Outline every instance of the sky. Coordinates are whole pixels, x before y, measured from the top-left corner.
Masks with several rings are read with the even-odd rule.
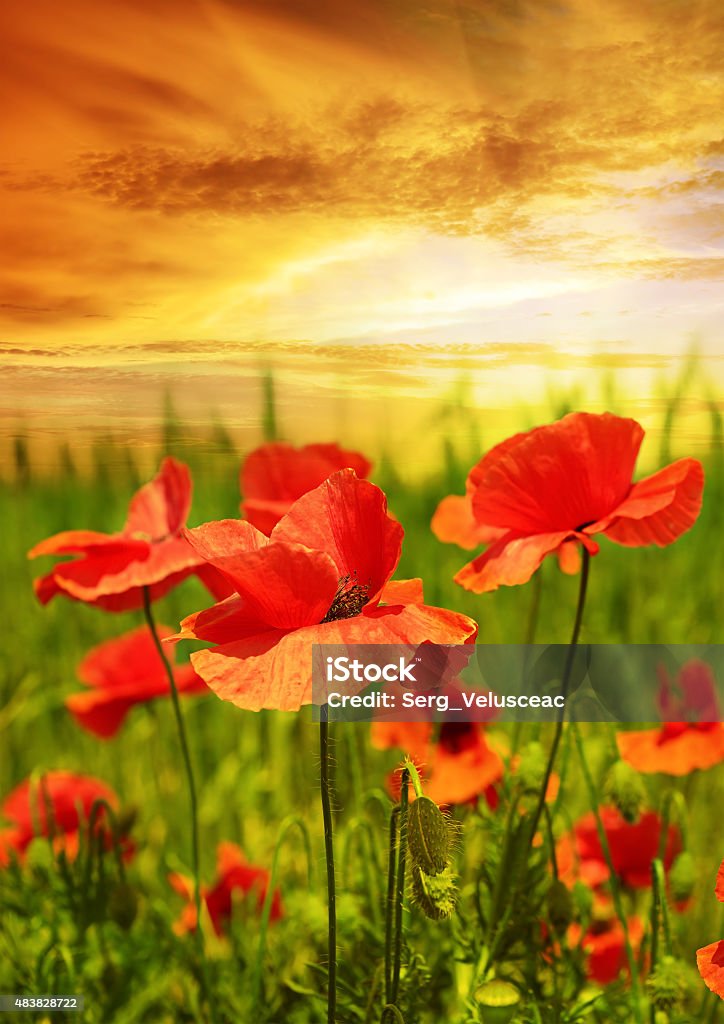
[[[400,345],[510,354],[537,346],[576,358],[633,352],[650,361],[696,344],[716,363],[721,347],[724,196],[724,6],[717,0],[310,0],[66,0],[12,0],[0,8],[0,108],[5,142],[0,157],[0,358],[36,386],[40,375],[73,367],[81,372],[176,363],[217,364],[251,350],[297,354],[307,347]]]

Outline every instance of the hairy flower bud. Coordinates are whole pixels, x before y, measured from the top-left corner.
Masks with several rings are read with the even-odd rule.
[[[431,876],[422,871],[419,866],[415,865],[412,870],[412,900],[423,912],[429,919],[438,920],[451,916],[455,909],[457,893],[456,878],[449,868]]]
[[[686,980],[682,965],[679,961],[671,956],[663,956],[647,980],[646,985],[652,1004],[656,1010],[665,1011],[678,1007],[686,994]]]
[[[419,796],[409,807],[407,818],[407,843],[412,864],[425,874],[431,876],[436,875],[444,871],[449,861],[451,828],[449,819],[434,801],[425,796]]]
[[[611,802],[618,810],[626,822],[632,824],[638,820],[640,811],[646,799],[646,792],[640,774],[625,761],[619,760],[611,768],[607,776],[604,786],[605,793]]]
[[[517,988],[509,982],[499,979],[494,979],[483,984],[476,990],[474,998],[477,1004],[482,1024],[507,1024],[511,1021],[519,1006],[521,997]]]
[[[126,931],[130,928],[136,917],[138,906],[136,891],[127,882],[119,882],[114,886],[109,895],[107,909],[109,918]]]
[[[696,877],[694,859],[688,851],[684,851],[677,856],[669,872],[669,884],[672,900],[676,903],[682,903],[690,898],[695,887]]]
[[[559,880],[555,880],[548,891],[547,901],[548,916],[552,927],[559,934],[564,932],[573,919],[574,913],[573,899],[567,886]]]

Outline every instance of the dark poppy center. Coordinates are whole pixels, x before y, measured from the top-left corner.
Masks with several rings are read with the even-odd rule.
[[[356,570],[340,578],[334,598],[329,609],[323,619],[322,623],[354,617],[359,614],[368,601],[370,588],[369,584],[360,584]]]
[[[471,722],[444,722],[441,726],[438,743],[449,754],[458,754],[476,745],[477,739],[476,726]]]

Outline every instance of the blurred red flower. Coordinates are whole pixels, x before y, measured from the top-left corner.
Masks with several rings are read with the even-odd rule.
[[[234,904],[234,893],[255,897],[255,911],[260,914],[266,897],[271,875],[266,869],[248,864],[240,848],[231,842],[221,842],[217,848],[217,878],[211,887],[202,887],[201,894],[217,935],[223,935],[225,925],[231,917]],[[183,934],[198,927],[192,880],[178,873],[169,874],[169,882],[176,892],[188,901],[174,927],[177,934]],[[277,921],[284,915],[280,892],[277,888],[272,895],[270,921]]]
[[[0,867],[6,865],[13,853],[20,858],[36,836],[52,836],[56,841],[56,846],[63,849],[71,859],[77,852],[81,830],[88,825],[92,807],[97,800],[105,800],[114,811],[118,805],[117,797],[109,787],[95,778],[66,771],[50,771],[35,779],[26,779],[7,796],[2,805],[2,816],[12,824],[0,832]],[[100,808],[95,819],[97,827],[101,829],[108,847],[113,843],[110,830],[102,825],[106,809]],[[127,841],[124,845],[126,852],[131,852],[132,846]]]
[[[146,627],[140,627],[94,647],[77,668],[79,677],[90,689],[66,698],[66,706],[82,727],[102,738],[110,738],[117,733],[129,711],[135,706],[170,694],[168,678],[151,634]],[[207,693],[207,687],[189,664],[174,670],[174,677],[179,694]],[[160,638],[169,637],[173,631],[167,627],[159,626],[157,631]]]
[[[634,888],[650,887],[651,863],[658,853],[661,830],[661,820],[655,812],[645,812],[634,824],[628,824],[616,808],[604,806],[599,811],[607,838],[614,870],[623,883]],[[595,889],[609,879],[609,872],[601,846],[593,812],[588,812],[575,824],[572,836],[564,836],[557,845],[558,872],[564,881],[571,884],[577,878]],[[667,871],[681,847],[681,839],[678,830],[673,826],[669,826],[663,860]]]
[[[724,939],[697,950],[697,965],[702,978],[709,989],[724,1000]],[[715,888],[715,895],[720,902],[724,903],[724,861],[722,861],[718,871]]]
[[[244,517],[263,533],[270,534],[277,522],[284,516],[299,497],[318,486],[332,474],[340,469],[352,468],[360,478],[367,478],[371,469],[371,463],[359,453],[343,449],[336,444],[312,444],[298,448],[283,442],[270,442],[259,447],[247,456],[240,471],[240,485],[243,498],[240,508]]]
[[[662,717],[667,720],[660,728],[622,732],[616,736],[621,757],[639,771],[645,773],[662,773],[674,776],[682,776],[698,769],[707,769],[724,761],[724,725],[721,721],[716,694],[716,682],[711,666],[699,660],[693,659],[683,665],[678,675],[676,692],[664,666],[660,667],[661,685],[658,701]]]
[[[609,984],[617,979],[624,970],[628,971],[624,931],[609,902],[597,901],[595,915],[583,934],[580,925],[574,923],[569,927],[567,935],[569,944],[574,945],[580,942],[581,948],[586,952],[586,973],[589,978],[601,985]],[[627,920],[627,933],[633,952],[638,952],[644,933],[643,924],[638,916],[630,916]]]
[[[182,535],[191,504],[192,485],[188,467],[170,457],[164,459],[156,477],[139,489],[131,501],[125,526],[120,533],[108,534],[86,530],[64,531],[41,542],[30,551],[28,556],[77,554],[81,557],[58,563],[47,575],[36,580],[33,585],[38,598],[44,605],[58,594],[111,611],[123,611],[142,607],[144,588],[149,587],[151,600],[158,599],[191,574],[199,575],[218,598],[229,593],[224,581],[195,552]]]
[[[700,512],[704,479],[700,462],[685,457],[635,484],[631,481],[644,430],[636,421],[611,415],[575,412],[558,421],[509,438],[486,455],[472,472],[472,513],[477,527],[502,531],[488,549],[459,571],[455,578],[466,589],[480,593],[527,582],[546,556],[558,550],[564,542],[578,541],[593,555],[600,550],[592,535],[600,533],[625,546],[669,545],[693,525]]]
[[[387,513],[385,496],[380,489],[346,469],[332,475],[318,487],[300,498],[273,530],[269,539],[247,521],[231,520],[209,523],[185,533],[198,553],[228,578],[236,593],[224,601],[185,619],[175,639],[193,638],[218,645],[190,656],[195,669],[218,696],[248,710],[267,708],[293,711],[312,701],[312,644],[418,644],[426,640],[440,644],[474,642],[478,626],[464,615],[421,604],[420,581],[389,581],[399,561],[403,529]]]
[[[488,797],[493,786],[503,777],[504,765],[501,756],[489,746],[485,738],[483,725],[479,722],[443,722],[436,734],[435,723],[428,721],[402,723],[376,722],[372,723],[371,744],[380,750],[395,747],[404,751],[416,764],[424,781],[425,794],[438,804],[463,804],[482,796]],[[394,773],[393,787],[399,797],[400,780],[399,773]]]

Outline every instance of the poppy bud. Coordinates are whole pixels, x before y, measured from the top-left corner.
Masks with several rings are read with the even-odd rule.
[[[419,796],[409,807],[407,818],[407,840],[410,857],[413,865],[429,876],[437,875],[445,869],[449,860],[450,836],[450,823],[448,818],[434,801],[425,796]]]
[[[563,882],[555,880],[548,891],[547,901],[548,916],[552,927],[558,934],[563,933],[573,919],[574,913],[573,899],[569,890]]]
[[[627,823],[632,824],[638,820],[640,811],[646,799],[646,791],[640,775],[625,761],[619,760],[611,768],[607,776],[604,787],[607,797],[620,813]]]
[[[542,745],[537,742],[530,742],[522,751],[518,768],[516,774],[522,785],[524,792],[538,792],[542,785],[546,770],[546,756]]]
[[[684,851],[675,858],[669,873],[669,884],[671,897],[675,904],[682,903],[688,900],[691,896],[695,886],[696,879],[694,859],[688,851]]]
[[[656,1010],[667,1012],[671,1009],[677,1007],[683,1000],[686,993],[686,981],[681,963],[672,956],[664,956],[657,964],[654,970],[647,980],[646,985],[652,1004]]]
[[[129,929],[133,923],[137,914],[138,902],[135,890],[125,882],[119,882],[114,886],[109,895],[107,909],[109,918],[125,930]]]
[[[412,870],[412,900],[423,912],[429,919],[438,920],[451,916],[455,909],[457,889],[456,884],[456,878],[448,868],[432,876],[428,875],[415,865]]]
[[[476,990],[474,999],[477,1003],[482,1024],[508,1024],[514,1016],[519,1006],[520,1000],[520,994],[517,988],[509,982],[499,979],[494,979],[483,984]]]

